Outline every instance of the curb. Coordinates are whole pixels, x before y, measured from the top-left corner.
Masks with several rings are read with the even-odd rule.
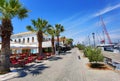
[[[9,73],[1,75],[0,76],[0,81],[6,81],[6,80],[14,78],[19,76],[19,73],[17,72],[9,72]]]

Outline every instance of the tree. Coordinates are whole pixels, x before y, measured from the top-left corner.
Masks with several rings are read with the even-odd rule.
[[[18,17],[18,19],[22,19],[28,16],[28,14],[27,16],[28,10],[25,8],[23,6],[19,1],[20,0],[0,0],[0,18],[2,22],[0,23],[2,23],[1,30],[1,35],[2,45],[0,57],[0,73],[6,73],[10,71],[10,58],[9,60],[10,54],[10,38],[13,31],[12,21],[11,21],[14,17]]]
[[[103,62],[103,58],[104,58],[102,54],[101,53],[101,49],[89,47],[86,47],[84,51],[85,56],[87,56],[90,62],[93,62],[98,63],[99,62]]]
[[[34,32],[38,33],[37,34],[38,45],[38,49],[39,53],[38,52],[38,57],[41,56],[42,56],[42,44],[43,38],[43,34],[46,33],[47,30],[49,26],[48,23],[48,21],[38,18],[37,20],[31,20],[33,26],[28,25],[26,28],[27,28],[27,30]]]
[[[57,38],[57,47],[58,45],[57,49],[59,46],[59,39],[60,33],[64,31],[64,27],[60,24],[56,24],[55,26],[56,30],[55,28],[56,31],[55,31]]]
[[[72,46],[73,41],[74,40],[70,38],[66,40],[66,44]]]
[[[51,26],[50,25],[47,31],[50,36],[51,34],[51,40],[52,46],[52,50],[53,56],[55,54],[55,50],[54,43],[54,38],[56,34],[55,32],[55,28]]]
[[[60,38],[62,41],[64,45],[65,43],[66,37],[64,36]]]
[[[92,49],[91,51],[92,47],[91,46],[87,46],[86,48],[85,46],[83,53],[84,51],[84,56],[87,57],[88,57],[89,54],[91,54]]]
[[[85,46],[81,44],[77,44],[78,49],[80,50],[84,50]]]
[[[103,58],[104,58],[102,54],[101,55],[101,50],[97,48],[93,48],[95,49],[92,49],[90,54],[88,58],[89,58],[89,61],[92,62],[98,63],[99,62],[103,62]]]

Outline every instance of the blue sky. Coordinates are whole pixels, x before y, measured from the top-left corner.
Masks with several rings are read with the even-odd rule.
[[[30,10],[29,15],[29,17],[22,20],[22,21],[15,18],[13,19],[14,33],[26,32],[27,31],[26,28],[27,25],[31,25],[31,19],[36,19],[39,17],[46,20],[52,25],[54,26],[56,24],[61,24],[64,26],[65,30],[65,32],[61,34],[61,36],[65,36],[69,38],[73,38],[74,39],[74,43],[76,43],[84,41],[84,43],[88,43],[88,36],[90,37],[91,43],[92,41],[92,33],[94,32],[96,35],[96,42],[101,40],[103,37],[103,36],[102,32],[103,28],[100,23],[101,23],[99,16],[102,15],[104,21],[112,42],[118,42],[116,41],[120,40],[120,0],[20,0],[20,1],[26,8]],[[105,38],[107,42],[107,38],[105,36]]]

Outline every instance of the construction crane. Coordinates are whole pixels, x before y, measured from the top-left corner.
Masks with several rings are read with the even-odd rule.
[[[110,38],[109,34],[106,28],[106,26],[103,20],[102,16],[100,16],[101,23],[103,27],[103,30],[107,37],[109,44],[112,44],[112,42]],[[101,43],[105,43],[105,39],[101,41]]]

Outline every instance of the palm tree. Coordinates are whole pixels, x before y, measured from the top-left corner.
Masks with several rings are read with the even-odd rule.
[[[50,36],[51,34],[51,38],[52,48],[52,53],[54,56],[55,52],[54,41],[55,34],[56,36],[55,29],[55,28],[51,26],[50,26],[47,31]]]
[[[60,24],[56,24],[55,26],[56,30],[55,33],[56,31],[57,41],[57,47],[58,45],[57,49],[59,46],[59,39],[60,33],[64,31],[64,27]]]
[[[10,38],[13,31],[12,21],[11,21],[14,17],[18,17],[18,19],[22,19],[28,16],[28,14],[27,16],[28,10],[25,8],[23,6],[19,1],[20,0],[0,0],[0,18],[2,22],[0,23],[2,24],[0,32],[1,34],[2,45],[0,57],[0,73],[6,73],[10,71],[10,58],[9,60],[10,54]]]
[[[38,57],[41,56],[42,56],[42,46],[43,36],[43,32],[44,34],[47,30],[49,26],[48,23],[48,21],[40,19],[39,17],[37,20],[31,20],[33,26],[28,25],[26,28],[30,31],[38,33],[37,34],[38,46],[38,50],[39,54],[38,52]]]
[[[73,40],[74,39],[70,38],[66,40],[66,44],[72,46]]]

